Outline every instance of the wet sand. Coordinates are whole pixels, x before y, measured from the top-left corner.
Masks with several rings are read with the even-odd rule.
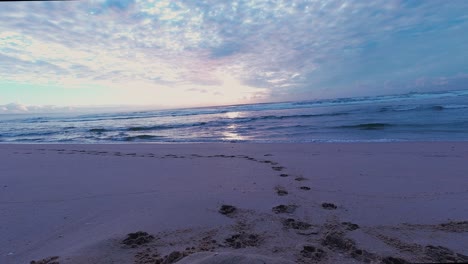
[[[433,143],[265,144],[137,144],[115,145],[28,145],[0,144],[0,263],[126,263],[230,263],[358,263],[363,262],[384,263],[468,261],[468,179],[468,142],[439,142]]]

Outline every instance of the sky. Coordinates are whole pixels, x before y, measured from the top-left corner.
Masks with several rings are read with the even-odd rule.
[[[229,1],[195,0],[92,0],[86,1],[43,2],[0,2],[0,112],[63,109],[70,106],[132,106],[183,107],[315,99],[461,89],[468,89],[468,0],[379,0],[367,1],[345,0],[236,0]]]

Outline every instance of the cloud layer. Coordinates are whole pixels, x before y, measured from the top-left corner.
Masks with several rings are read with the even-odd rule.
[[[94,87],[108,91],[107,96],[99,99],[105,104],[118,104],[199,105],[306,99],[325,97],[380,94],[412,90],[439,89],[444,85],[433,85],[440,78],[453,79],[468,73],[468,59],[466,51],[468,40],[468,1],[414,1],[392,0],[359,1],[349,0],[275,0],[251,1],[243,0],[225,1],[115,0],[95,1],[0,3],[0,81],[19,84],[53,85],[67,89]],[[64,91],[63,100],[71,102]],[[87,104],[82,100],[76,104]],[[419,80],[426,80],[423,86]]]

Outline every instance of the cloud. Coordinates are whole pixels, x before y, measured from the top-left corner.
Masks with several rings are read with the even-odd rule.
[[[122,111],[122,106],[73,106],[75,107],[67,106],[45,105],[28,105],[21,103],[8,103],[10,104],[0,105],[0,114],[24,114],[61,113],[76,113],[101,112],[105,112]],[[147,108],[143,108],[134,106],[129,109],[136,110],[141,110]]]
[[[28,108],[24,105],[16,103],[11,103],[6,105],[0,106],[0,109],[5,112],[13,113],[24,112],[28,112]]]
[[[0,105],[0,114],[25,114],[29,113],[33,114],[38,113],[46,113],[61,112],[61,113],[74,110],[73,108],[69,107],[60,107],[49,105],[41,105],[43,106],[35,105],[27,105],[19,103],[11,103],[4,105]]]
[[[216,102],[278,101],[282,98],[299,99],[351,94],[355,91],[370,94],[388,93],[395,89],[384,84],[397,83],[402,90],[424,76],[437,77],[451,76],[468,72],[468,57],[464,51],[468,38],[465,33],[468,29],[468,1],[414,1],[392,0],[359,1],[343,0],[266,0],[260,1],[242,0],[226,1],[114,0],[57,2],[1,3],[0,14],[0,80],[59,85],[72,88],[89,84],[131,91],[138,84],[160,92],[155,96],[167,99],[181,97],[184,91],[201,96],[192,98],[192,103],[212,100]],[[441,82],[426,89],[436,89]],[[230,93],[231,99],[223,96]],[[235,85],[221,85],[228,82]],[[168,92],[174,95],[164,97]]]

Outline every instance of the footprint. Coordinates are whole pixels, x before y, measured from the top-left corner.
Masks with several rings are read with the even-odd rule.
[[[275,189],[276,193],[280,196],[283,196],[288,195],[288,190],[287,192],[285,188],[280,186],[276,186]]]
[[[242,233],[244,232],[237,234],[233,235],[225,240],[226,243],[229,247],[237,249],[241,248],[252,247],[256,247],[260,245],[262,240],[260,236],[261,235],[255,234]]]
[[[277,214],[284,213],[293,213],[296,209],[299,206],[295,205],[279,205],[272,208],[272,211]]]
[[[129,233],[126,238],[122,241],[122,244],[129,246],[132,248],[135,248],[141,245],[142,245],[146,244],[154,240],[154,236],[142,231],[140,231],[133,233]]]
[[[464,263],[468,262],[468,256],[466,256],[462,254],[456,253],[449,249],[441,246],[437,246],[429,245],[425,247],[425,254],[429,257],[434,261],[443,263],[452,262],[460,262]]]
[[[304,181],[308,179],[302,176],[298,176],[300,177],[296,177],[295,180],[296,181]]]
[[[29,263],[31,264],[59,264],[59,260],[58,262],[59,257],[57,256],[52,256],[54,257],[49,257],[38,261],[34,261],[34,260]]]
[[[323,249],[308,245],[307,246],[303,246],[303,250],[301,250],[301,256],[307,258],[312,259],[315,261],[319,261],[325,257],[326,256],[326,252]]]
[[[285,168],[282,166],[275,166],[271,168],[274,170],[277,171],[281,171]]]
[[[322,208],[330,210],[334,210],[338,208],[337,207],[335,204],[331,203],[322,203]]]
[[[312,225],[308,223],[296,220],[292,218],[289,218],[282,220],[282,223],[285,228],[289,228],[299,230],[306,230],[313,226]]]
[[[232,214],[234,214],[237,210],[238,209],[234,206],[230,205],[222,205],[220,209],[219,208],[219,213],[224,214],[222,215],[232,216]]]
[[[351,231],[352,231],[356,230],[360,228],[359,225],[349,222],[344,222],[340,223],[344,226],[345,226],[346,230]]]

